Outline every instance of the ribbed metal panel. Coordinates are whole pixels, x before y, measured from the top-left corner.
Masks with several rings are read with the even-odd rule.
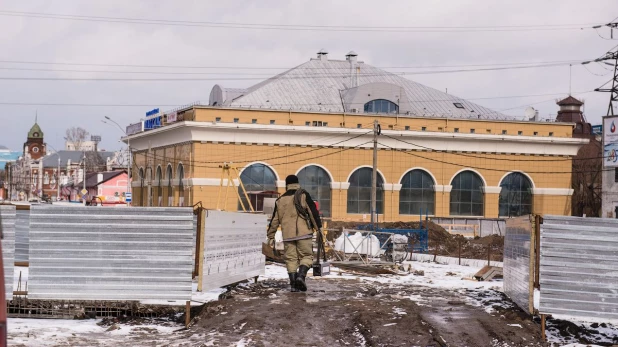
[[[544,220],[541,230],[541,249],[540,276],[541,294],[539,312],[549,314],[567,314],[587,317],[610,318],[618,318],[618,223],[615,219],[548,216]]]
[[[29,254],[29,234],[30,212],[29,210],[17,210],[16,213],[15,238],[15,262],[29,262],[28,252]]]
[[[504,293],[523,310],[530,314],[530,247],[532,227],[529,216],[509,219],[506,224],[506,231],[504,243],[504,265],[503,269],[504,287]]]
[[[30,215],[30,262],[28,296],[33,299],[108,300],[190,300],[191,294],[193,213],[191,208],[64,207],[48,206],[33,206]]]
[[[14,272],[15,242],[16,207],[12,205],[0,205],[0,230],[3,236],[2,243],[2,251],[5,286],[5,296],[7,300],[12,299],[13,290]]]
[[[267,216],[263,214],[254,214],[218,211],[208,211],[205,223],[204,258],[202,285],[202,290],[206,291],[255,277],[264,274],[265,258],[262,252],[261,245],[266,239]]]

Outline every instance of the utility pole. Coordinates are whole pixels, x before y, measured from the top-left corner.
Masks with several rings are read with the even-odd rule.
[[[595,91],[600,92],[610,92],[610,99],[607,112],[607,116],[615,116],[614,110],[613,103],[618,101],[618,49],[615,50],[607,52],[604,56],[594,60],[596,62],[608,60],[613,60],[614,70],[614,74],[611,82],[612,82],[611,88],[596,88]],[[610,23],[605,25],[611,28],[612,35],[613,39],[613,29],[618,27],[618,22],[616,23]]]
[[[374,232],[376,228],[375,222],[376,223],[378,211],[377,210],[377,169],[378,153],[377,140],[378,136],[381,132],[380,124],[379,124],[378,120],[374,120],[373,143],[373,163],[372,178],[371,201],[371,222]]]
[[[83,189],[85,192],[86,188],[86,152],[84,152],[84,158],[83,156],[84,161],[83,174]],[[84,206],[86,205],[86,203],[85,194],[82,194],[82,198]]]

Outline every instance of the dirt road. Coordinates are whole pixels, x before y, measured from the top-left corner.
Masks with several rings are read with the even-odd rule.
[[[491,314],[486,311],[486,307],[475,307],[471,303],[483,301],[482,296],[491,296],[482,292],[468,291],[457,292],[434,288],[370,283],[352,280],[310,279],[310,290],[306,293],[288,293],[285,281],[267,281],[233,290],[224,299],[208,304],[189,331],[184,333],[189,340],[191,334],[204,334],[204,345],[236,346],[240,340],[244,346],[534,346],[541,345],[539,326],[527,319],[516,308],[500,309]],[[491,299],[485,305],[492,306]]]

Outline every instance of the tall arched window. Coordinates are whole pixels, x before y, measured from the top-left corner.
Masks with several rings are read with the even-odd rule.
[[[182,207],[183,205],[184,207],[184,186],[183,182],[184,176],[184,168],[182,164],[178,164],[177,174],[179,182],[179,197],[178,206]]]
[[[399,213],[403,215],[434,214],[435,194],[433,186],[435,183],[432,177],[427,172],[416,169],[405,174],[401,181],[402,187],[400,193]]]
[[[531,214],[532,209],[532,193],[531,195],[532,183],[524,174],[518,172],[514,172],[507,175],[502,181],[500,185],[502,188],[499,197],[499,216],[504,217],[514,217]]]
[[[371,210],[372,169],[364,167],[357,170],[351,175],[349,181],[350,185],[348,189],[347,206],[347,214],[370,214]],[[383,213],[383,199],[384,197],[383,186],[384,180],[378,172],[377,179],[377,214]]]
[[[483,183],[482,179],[475,173],[471,171],[463,171],[456,176],[451,183],[452,187],[450,198],[450,215],[475,216],[484,216],[484,206]]]
[[[398,113],[398,105],[388,100],[382,99],[376,99],[366,103],[364,106],[364,113]]]
[[[166,173],[168,190],[168,202],[167,207],[169,207],[173,206],[173,196],[172,177],[173,177],[172,166],[168,164]]]
[[[324,217],[331,217],[331,180],[326,170],[318,166],[312,165],[304,168],[297,174],[301,187],[303,188],[309,193],[314,201],[318,202],[320,214]]]
[[[160,207],[162,206],[162,188],[163,190],[162,183],[162,170],[160,164],[157,168],[156,172],[155,181],[157,184],[157,206]]]
[[[267,166],[261,163],[257,163],[251,165],[243,170],[240,178],[250,199],[251,205],[255,211],[263,211],[263,206],[264,198],[274,197],[278,196],[276,184],[276,176],[272,170]],[[248,209],[248,203],[241,188],[239,187],[239,193],[244,204]],[[238,210],[243,210],[239,202]]]

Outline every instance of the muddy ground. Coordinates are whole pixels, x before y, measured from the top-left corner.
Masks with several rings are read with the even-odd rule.
[[[323,279],[309,279],[309,291],[305,293],[290,293],[285,282],[270,280],[254,285],[239,287],[223,295],[221,300],[207,304],[187,332],[178,333],[187,339],[194,340],[197,333],[207,346],[236,346],[240,340],[247,346],[540,346],[540,330],[538,325],[530,320],[518,309],[495,307],[499,309],[490,315],[485,309],[492,306],[491,300],[484,303],[484,307],[476,307],[470,304],[470,298],[481,301],[483,296],[495,297],[502,294],[463,290],[459,292],[418,286],[371,283],[353,280]]]

